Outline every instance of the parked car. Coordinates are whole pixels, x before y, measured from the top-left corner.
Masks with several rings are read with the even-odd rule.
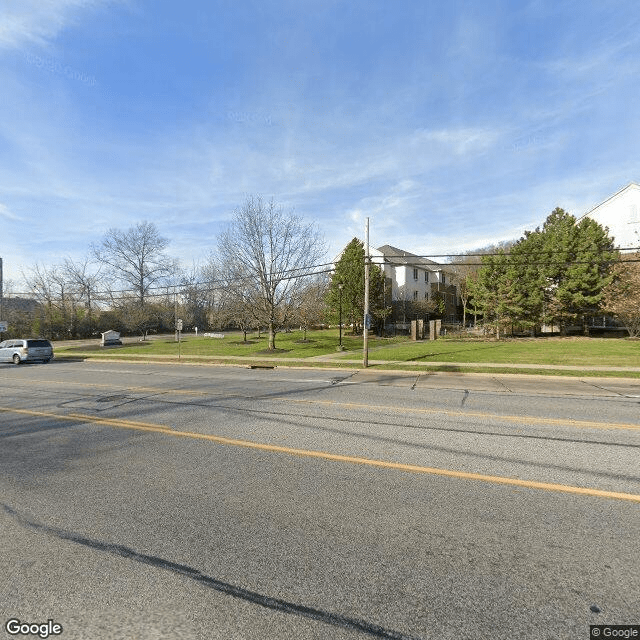
[[[48,340],[40,339],[14,339],[5,341],[0,343],[0,362],[12,362],[17,365],[26,362],[36,361],[49,362],[53,357],[53,348],[51,344]]]

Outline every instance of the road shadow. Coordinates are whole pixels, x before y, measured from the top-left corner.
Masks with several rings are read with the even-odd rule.
[[[80,535],[75,532],[46,525],[27,518],[8,505],[2,504],[4,511],[24,528],[87,547],[99,552],[117,556],[179,575],[192,580],[207,588],[264,608],[299,616],[337,627],[358,631],[371,637],[400,640],[419,640],[418,638],[385,628],[365,620],[350,617],[263,594],[240,587],[207,575],[195,568],[157,556],[140,553],[127,546],[100,541]]]

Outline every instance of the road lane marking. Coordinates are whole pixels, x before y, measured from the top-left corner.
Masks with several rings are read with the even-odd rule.
[[[221,444],[301,457],[312,458],[379,468],[396,470],[413,473],[432,475],[548,491],[613,499],[640,503],[640,495],[599,489],[527,480],[445,469],[351,456],[320,451],[293,448],[206,434],[173,430],[169,427],[156,424],[120,419],[99,417],[74,413],[65,415],[46,412],[6,407],[0,407],[0,412],[21,414],[36,417],[43,417],[63,421],[90,423],[118,428],[153,432],[171,436],[203,440]]]
[[[560,418],[493,414],[483,412],[459,411],[431,408],[412,408],[387,405],[372,405],[360,403],[281,397],[270,397],[261,399],[281,402],[312,405],[333,406],[339,408],[372,410],[431,415],[444,415],[452,417],[477,418],[500,420],[522,424],[533,424],[557,426],[580,429],[623,430],[640,431],[640,425],[628,423],[610,423]],[[109,383],[90,383],[32,379],[27,382],[78,386],[92,388],[118,389],[124,392],[207,396],[217,399],[256,399],[237,393],[228,395],[212,390],[177,389],[169,388],[143,387],[132,387]],[[317,381],[312,382],[328,382],[323,380]]]
[[[457,411],[442,409],[420,408],[412,408],[383,405],[372,405],[360,403],[330,401],[326,400],[314,400],[295,398],[268,398],[272,400],[301,404],[332,406],[339,408],[395,412],[402,413],[412,413],[432,415],[445,415],[453,417],[474,418],[484,418],[522,423],[544,424],[574,428],[586,428],[612,430],[631,430],[640,431],[640,425],[628,423],[608,423],[573,419],[569,418],[554,418],[527,416],[506,415],[467,411]]]
[[[215,392],[189,389],[160,388],[154,387],[133,387],[120,384],[106,383],[91,383],[71,381],[55,380],[51,380],[30,379],[28,380],[20,380],[21,385],[26,382],[33,384],[49,384],[71,386],[78,386],[87,388],[106,389],[117,389],[130,392],[143,393],[150,393],[165,394],[170,393],[201,396],[206,395],[214,395]]]

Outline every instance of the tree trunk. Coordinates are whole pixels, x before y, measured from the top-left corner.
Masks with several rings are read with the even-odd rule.
[[[269,324],[268,348],[270,350],[275,350],[275,323],[272,321],[270,321]]]

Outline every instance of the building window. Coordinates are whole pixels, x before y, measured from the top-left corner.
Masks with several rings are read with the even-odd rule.
[[[428,292],[425,292],[424,297],[424,299],[428,301],[429,297],[429,296]]]
[[[418,270],[419,269],[415,268],[413,270],[413,276],[414,280],[418,280]]]
[[[445,276],[446,275],[442,274],[442,284],[445,284]]]
[[[427,271],[425,271],[424,276],[425,276],[424,279],[427,284],[429,281],[429,272]]]
[[[414,291],[413,294],[413,300],[416,301],[418,300],[419,291]]]

